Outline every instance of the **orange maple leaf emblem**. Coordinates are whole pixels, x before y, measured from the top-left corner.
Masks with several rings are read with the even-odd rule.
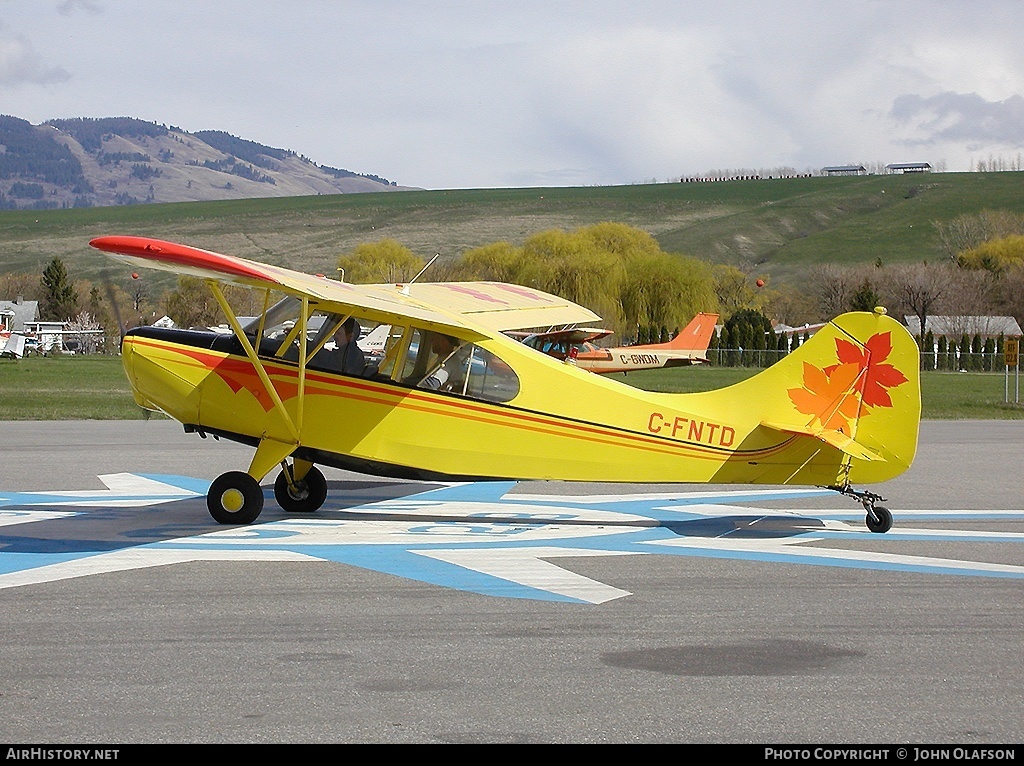
[[[860,403],[857,388],[858,378],[861,372],[857,364],[842,364],[833,366],[827,371],[805,362],[803,376],[803,387],[791,389],[787,392],[799,412],[813,416],[825,428],[850,433],[849,424],[856,417]]]
[[[866,370],[866,374],[859,382],[859,389],[865,404],[871,406],[892,407],[892,401],[887,390],[908,381],[907,377],[896,367],[885,362],[892,350],[891,334],[887,332],[873,335],[865,344],[863,349],[854,344],[842,339],[836,339],[837,355],[840,362],[857,364],[861,369]]]
[[[891,334],[886,332],[873,335],[862,347],[843,339],[836,338],[837,364],[819,368],[807,362],[803,366],[802,387],[787,390],[790,398],[799,412],[813,416],[812,423],[816,420],[825,428],[851,433],[850,423],[859,413],[868,414],[871,407],[893,407],[888,390],[907,382],[908,378],[893,365],[886,362],[892,351]]]

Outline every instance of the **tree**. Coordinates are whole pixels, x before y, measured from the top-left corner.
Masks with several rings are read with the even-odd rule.
[[[45,321],[64,321],[76,315],[78,297],[73,285],[69,280],[67,271],[60,258],[54,258],[46,268],[43,273],[41,281],[44,292],[40,313],[40,318]]]
[[[983,346],[983,370],[992,371],[995,369],[996,344],[996,338],[989,337],[985,339]]]
[[[458,262],[451,269],[450,279],[456,280],[461,278],[493,281],[531,286],[523,278],[523,256],[521,248],[517,248],[507,241],[499,241],[466,251]]]
[[[1005,315],[1015,316],[1019,322],[1024,323],[1024,263],[1009,268],[1000,278],[996,286],[996,303],[1000,312]]]
[[[25,300],[40,300],[43,294],[41,281],[37,273],[9,273],[0,274],[0,299],[7,300],[16,300],[19,295]]]
[[[768,316],[777,322],[793,326],[816,323],[830,317],[822,316],[818,301],[801,286],[783,284],[770,292],[769,299],[762,310]]]
[[[660,253],[655,255],[645,254],[630,258],[625,265],[626,273],[621,282],[617,296],[622,313],[624,327],[631,327],[644,323],[659,326],[685,326],[698,312],[715,310],[717,299],[714,293],[711,272],[708,265],[691,258]]]
[[[972,338],[971,343],[971,352],[972,356],[971,361],[971,369],[976,370],[982,369],[983,363],[983,358],[982,356],[984,343],[979,334],[975,334]]]
[[[935,338],[932,330],[927,330],[921,343],[921,349],[927,362],[927,368],[934,368],[935,364]]]
[[[850,296],[849,309],[852,311],[871,311],[880,304],[881,300],[879,295],[868,278],[864,278],[859,288]]]
[[[210,290],[200,278],[184,275],[177,278],[177,288],[166,295],[163,311],[180,327],[210,327],[219,324],[223,315],[220,306]]]
[[[1012,265],[1024,263],[1024,235],[1014,234],[984,242],[973,248],[961,251],[957,256],[956,262],[960,267],[974,269],[983,269],[997,274],[1001,274]]]
[[[528,286],[566,298],[589,308],[602,317],[605,323],[624,337],[636,337],[637,342],[659,342],[662,328],[685,326],[698,312],[718,310],[710,265],[696,259],[663,252],[655,239],[646,232],[623,224],[603,223],[570,231],[548,230],[531,235],[520,249],[507,242],[497,242],[468,251],[445,272],[448,278],[493,280]]]
[[[808,288],[817,298],[819,307],[823,317],[832,318],[846,311],[850,303],[852,278],[850,270],[831,264],[824,264],[810,270],[808,276]]]
[[[545,264],[546,280],[535,287],[588,307],[614,322],[618,320],[619,307],[616,300],[623,277],[625,266],[621,256],[604,248],[590,237],[584,228],[571,232],[553,230],[543,231],[529,237],[524,244],[523,254],[527,260]]]
[[[749,351],[759,351],[766,349],[769,336],[774,346],[775,341],[772,323],[764,314],[759,311],[751,309],[745,309],[736,312],[726,320],[724,327],[728,330],[734,346]],[[748,354],[744,353],[744,366],[755,365],[760,362],[760,354]]]
[[[416,255],[407,247],[393,239],[383,239],[373,243],[364,243],[356,246],[350,254],[341,256],[338,261],[339,268],[343,269],[345,280],[353,284],[404,283],[414,278],[425,265],[425,261]]]
[[[224,322],[225,318],[219,303],[203,279],[184,275],[178,277],[176,289],[167,293],[164,299],[164,313],[180,327],[212,327]],[[252,316],[259,310],[254,299],[254,291],[248,288],[234,285],[221,285],[222,293],[236,316]]]
[[[98,321],[87,311],[83,311],[68,321],[67,326],[68,330],[78,334],[71,337],[77,341],[82,352],[91,354],[96,352],[104,340],[103,336],[92,332],[102,329]]]
[[[927,331],[927,319],[932,313],[936,303],[946,295],[952,282],[952,274],[948,266],[936,266],[925,263],[915,263],[906,265],[890,267],[888,275],[890,287],[897,308],[900,312],[913,314],[919,319],[921,334]]]
[[[949,221],[935,223],[940,245],[949,260],[956,262],[962,252],[981,246],[983,243],[1012,235],[1024,234],[1024,215],[1004,210],[999,211],[987,210],[976,214],[966,214]]]
[[[735,312],[747,309],[761,309],[763,300],[761,295],[751,287],[748,275],[736,267],[722,265],[714,268],[714,287],[721,313],[726,318]]]
[[[962,334],[959,345],[960,357],[959,370],[967,370],[972,367],[971,347],[969,338],[967,334]]]

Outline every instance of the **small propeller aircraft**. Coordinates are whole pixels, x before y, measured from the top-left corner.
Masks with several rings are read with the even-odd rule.
[[[179,244],[129,235],[92,239],[91,246],[130,263],[203,278],[224,312],[233,334],[143,326],[128,331],[122,341],[123,361],[137,404],[177,419],[187,431],[250,444],[255,451],[247,471],[230,471],[213,480],[206,501],[213,519],[226,524],[251,524],[264,508],[261,480],[279,465],[273,495],[284,511],[314,513],[327,498],[327,481],[316,464],[393,477],[456,480],[506,479],[665,483],[778,484],[828,487],[862,503],[870,531],[886,532],[893,520],[876,493],[853,488],[855,484],[883,482],[905,472],[915,457],[920,416],[918,349],[910,333],[881,309],[838,316],[782,361],[742,382],[717,391],[680,394],[646,392],[558,360],[505,335],[508,331],[596,322],[600,318],[586,308],[550,294],[519,285],[487,282],[355,285]],[[355,318],[363,328],[389,325],[383,358],[339,372],[338,330]],[[222,282],[256,289],[264,307],[258,316],[243,327],[221,290]]]
[[[718,318],[718,314],[698,313],[685,328],[669,341],[664,343],[606,348],[598,347],[592,342],[612,334],[612,330],[591,328],[567,328],[534,333],[513,331],[506,333],[529,346],[561,360],[567,360],[579,367],[599,374],[622,373],[645,369],[656,369],[707,363],[706,355]]]
[[[378,359],[383,357],[388,339],[390,334],[390,326],[385,324],[380,324],[368,334],[358,339],[357,344],[362,351],[367,355]]]
[[[27,337],[14,331],[9,333],[0,333],[0,357],[19,359],[25,356]]]

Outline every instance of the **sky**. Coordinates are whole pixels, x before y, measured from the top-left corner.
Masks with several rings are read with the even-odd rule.
[[[617,185],[670,181],[715,171],[791,169],[802,174],[833,165],[929,162],[936,170],[969,171],[993,159],[1024,166],[1024,0],[505,0],[0,0],[0,112],[38,124],[53,118],[132,117],[192,131],[215,130],[303,155],[319,164],[383,177],[399,185],[435,189]]]

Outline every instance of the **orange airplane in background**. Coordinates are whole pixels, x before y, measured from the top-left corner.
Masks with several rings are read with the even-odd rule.
[[[573,362],[577,367],[601,374],[606,374],[647,369],[656,369],[707,363],[707,352],[719,315],[710,313],[698,313],[690,323],[671,340],[665,343],[603,348],[595,346],[592,342],[612,334],[612,330],[587,328],[556,330],[539,333],[508,333],[528,346],[561,360]]]

